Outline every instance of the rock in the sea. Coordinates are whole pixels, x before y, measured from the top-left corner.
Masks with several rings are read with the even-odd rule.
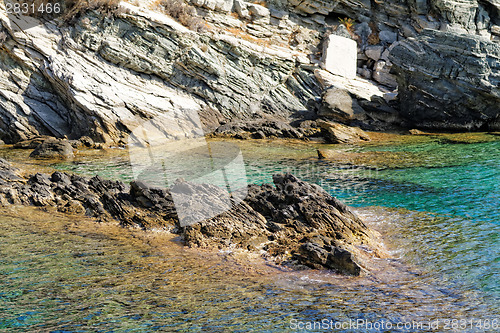
[[[500,128],[500,45],[481,37],[447,32],[426,30],[418,38],[411,38],[397,44],[390,53],[390,58],[397,73],[399,92],[400,113],[406,120],[409,126],[429,129],[468,130],[476,130],[480,129],[493,130]]]
[[[279,174],[272,177],[275,185],[249,186],[248,197],[230,210],[214,218],[189,226],[184,227],[182,232],[187,245],[217,248],[237,247],[247,249],[262,249],[277,260],[285,264],[298,264],[316,268],[328,268],[350,275],[359,275],[361,271],[361,264],[357,255],[357,246],[362,244],[369,247],[374,247],[372,231],[346,206],[338,200],[331,196],[318,186],[304,182],[289,174]]]
[[[317,120],[317,125],[321,128],[326,140],[330,143],[356,143],[362,141],[370,141],[370,136],[362,130],[360,128],[347,126],[342,124],[321,120]]]
[[[348,207],[316,185],[302,181],[289,174],[280,174],[273,177],[274,185],[249,185],[246,199],[223,208],[224,212],[214,217],[186,225],[181,223],[176,212],[177,203],[173,198],[174,191],[189,195],[190,191],[202,196],[204,192],[209,196],[222,190],[214,185],[190,183],[180,180],[170,189],[152,188],[139,181],[132,182],[130,187],[118,181],[105,180],[98,176],[88,178],[55,171],[52,175],[38,173],[25,178],[5,160],[0,159],[0,205],[18,204],[51,207],[65,213],[84,214],[102,221],[118,220],[123,226],[137,226],[144,229],[165,228],[181,234],[186,245],[213,248],[231,249],[236,247],[252,251],[265,251],[266,256],[279,263],[325,269],[332,269],[343,274],[359,275],[363,266],[362,261],[367,252],[360,248],[368,249],[377,255],[380,248],[376,240],[376,233],[366,226]]]
[[[68,140],[62,139],[47,139],[38,145],[35,149],[29,156],[33,158],[46,159],[66,159],[74,157],[74,150],[72,146]]]

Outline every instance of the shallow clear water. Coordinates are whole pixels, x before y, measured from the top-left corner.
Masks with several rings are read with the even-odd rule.
[[[360,319],[375,321],[427,321],[439,319],[500,319],[500,213],[498,208],[500,176],[500,142],[473,144],[444,144],[429,142],[405,145],[349,147],[359,153],[382,151],[414,157],[404,168],[380,166],[377,162],[362,167],[316,160],[315,145],[252,142],[241,142],[249,182],[270,182],[272,173],[289,171],[306,180],[316,182],[335,195],[357,208],[359,213],[382,234],[395,259],[377,262],[378,271],[361,278],[343,278],[327,272],[287,272],[244,255],[223,253],[209,254],[186,249],[165,235],[124,230],[111,226],[96,227],[94,223],[48,215],[25,212],[3,212],[0,222],[1,261],[0,329],[24,331],[28,328],[81,331],[145,331],[160,327],[165,331],[289,331],[291,319],[306,321],[329,319],[339,322]],[[54,167],[84,174],[131,180],[131,169],[126,154],[113,153],[101,156],[87,155],[76,161],[59,164]],[[493,329],[467,327],[466,331],[498,331]],[[395,207],[389,209],[372,206]]]

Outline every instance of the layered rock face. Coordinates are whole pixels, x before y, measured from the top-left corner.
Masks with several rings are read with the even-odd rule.
[[[311,15],[315,14],[327,16],[332,14],[343,15],[354,19],[359,22],[368,22],[373,21],[381,31],[385,30],[394,32],[394,28],[399,29],[403,36],[409,37],[426,28],[440,29],[445,28],[462,29],[472,33],[478,31],[489,30],[489,24],[499,24],[500,1],[496,0],[479,1],[475,0],[392,0],[384,1],[350,0],[327,1],[323,0],[290,0],[289,2],[296,12]],[[385,32],[382,39],[388,41],[390,36]]]
[[[318,94],[314,76],[303,67],[297,64],[294,55],[285,51],[266,48],[258,49],[256,44],[226,35],[214,33],[197,34],[165,16],[122,3],[123,12],[108,17],[92,12],[76,20],[73,26],[57,27],[51,24],[41,25],[24,32],[14,32],[5,16],[1,17],[7,36],[0,51],[0,103],[2,140],[9,143],[23,140],[36,135],[68,136],[73,139],[85,135],[101,142],[123,142],[127,134],[143,121],[173,109],[196,110],[202,118],[209,118],[213,127],[218,127],[218,120],[260,118],[266,114],[286,121],[293,114],[307,110],[306,103]]]
[[[275,187],[270,185],[249,185],[248,195],[244,200],[218,216],[185,226],[180,226],[172,193],[190,188],[199,194],[206,193],[207,198],[216,197],[223,189],[213,185],[191,183],[179,180],[170,189],[152,188],[139,181],[132,182],[130,186],[118,181],[105,180],[99,177],[87,178],[55,171],[52,175],[39,173],[24,177],[21,171],[11,166],[7,161],[0,159],[0,204],[4,206],[14,204],[32,205],[42,207],[52,207],[62,212],[91,216],[101,221],[118,220],[123,226],[136,226],[146,229],[163,228],[182,234],[186,245],[213,248],[240,248],[252,251],[264,250],[266,255],[279,263],[331,269],[350,275],[360,275],[362,268],[362,257],[370,253],[378,254],[379,248],[375,233],[345,205],[316,185],[306,183],[289,174],[273,176]]]
[[[500,126],[500,45],[489,41],[477,36],[465,35],[427,30],[417,38],[404,41],[395,46],[390,55],[398,73],[400,113],[411,126],[432,129],[467,130],[498,130]]]

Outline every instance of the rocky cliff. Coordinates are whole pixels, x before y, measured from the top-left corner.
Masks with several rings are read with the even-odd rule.
[[[38,135],[68,136],[75,138],[86,135],[103,142],[123,142],[126,135],[143,121],[173,109],[194,109],[205,119],[207,125],[218,126],[221,120],[275,117],[286,121],[294,115],[307,110],[306,103],[320,93],[314,76],[298,59],[298,55],[284,49],[263,47],[225,34],[211,33],[200,34],[190,30],[164,15],[123,4],[123,11],[108,17],[92,12],[80,17],[70,25],[60,27],[47,23],[22,32],[15,32],[5,17],[3,21],[7,33],[1,49],[0,79],[1,139],[7,142],[14,142]]]
[[[452,33],[427,30],[417,38],[412,38],[400,43],[392,50],[391,59],[394,63],[398,73],[399,97],[401,104],[400,114],[409,122],[411,127],[430,128],[437,128],[453,130],[500,130],[500,45],[477,36],[467,35],[457,35]]]
[[[125,145],[127,135],[142,122],[173,110],[196,111],[209,131],[225,134],[240,131],[254,133],[254,137],[271,136],[299,137],[318,132],[316,124],[304,121],[321,117],[370,129],[387,128],[380,124],[419,126],[434,129],[495,129],[499,111],[495,104],[497,93],[496,41],[500,32],[500,3],[496,1],[459,0],[320,1],[316,0],[265,1],[259,4],[235,0],[213,1],[193,0],[190,13],[196,21],[166,11],[168,1],[121,3],[113,11],[101,12],[94,10],[84,11],[69,21],[39,21],[30,29],[19,31],[4,13],[0,13],[2,28],[0,35],[0,140],[13,143],[41,135],[76,138],[87,135],[96,141],[116,145]],[[357,78],[346,80],[321,69],[323,42],[332,33],[357,40]],[[342,96],[342,101],[332,100],[331,95]],[[298,132],[291,129],[290,124],[299,126]],[[427,33],[425,29],[444,32]],[[340,93],[327,93],[332,88]]]

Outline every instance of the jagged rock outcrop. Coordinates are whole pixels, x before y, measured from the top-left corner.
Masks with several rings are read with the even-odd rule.
[[[226,248],[230,246],[251,249],[265,249],[268,255],[285,264],[300,264],[315,268],[327,268],[351,275],[359,275],[362,268],[362,261],[359,255],[363,246],[378,251],[374,241],[375,235],[348,207],[316,185],[304,182],[289,174],[280,174],[273,177],[274,185],[249,185],[248,195],[243,202],[231,210],[216,217],[184,228],[183,234],[188,245],[217,248]]]
[[[410,126],[431,129],[468,130],[498,130],[500,126],[500,45],[476,36],[428,30],[417,38],[404,41],[395,46],[390,55],[398,73],[400,112]]]
[[[149,187],[141,181],[133,181],[130,186],[118,181],[112,181],[97,177],[88,178],[56,171],[51,175],[40,173],[24,177],[23,173],[0,158],[0,205],[23,204],[55,209],[67,213],[85,215],[103,221],[118,220],[123,226],[136,226],[146,229],[165,228],[182,235],[186,245],[213,248],[240,248],[252,251],[264,250],[266,255],[279,263],[331,269],[350,275],[359,275],[363,266],[363,258],[370,253],[381,255],[376,233],[366,226],[348,207],[316,185],[304,182],[289,174],[273,176],[275,187],[268,184],[260,186],[252,185],[248,186],[248,195],[244,200],[216,217],[200,221],[196,223],[180,226],[172,194],[177,190],[188,195],[184,188],[193,188],[197,194],[206,193],[208,198],[216,196],[224,190],[214,185],[190,183],[179,179],[170,189]]]
[[[1,139],[10,144],[39,135],[64,136],[74,139],[86,135],[99,142],[123,143],[127,134],[143,121],[173,109],[194,109],[204,118],[204,113],[211,113],[207,118],[224,120],[260,118],[265,115],[286,121],[294,114],[307,110],[307,103],[320,93],[312,73],[297,62],[295,56],[283,49],[261,48],[247,41],[216,32],[196,33],[182,26],[166,16],[122,3],[122,12],[107,17],[92,11],[76,19],[71,26],[58,27],[49,23],[37,26],[24,32],[15,32],[4,13],[0,17],[8,35],[0,51],[0,110],[2,117],[0,124]]]

